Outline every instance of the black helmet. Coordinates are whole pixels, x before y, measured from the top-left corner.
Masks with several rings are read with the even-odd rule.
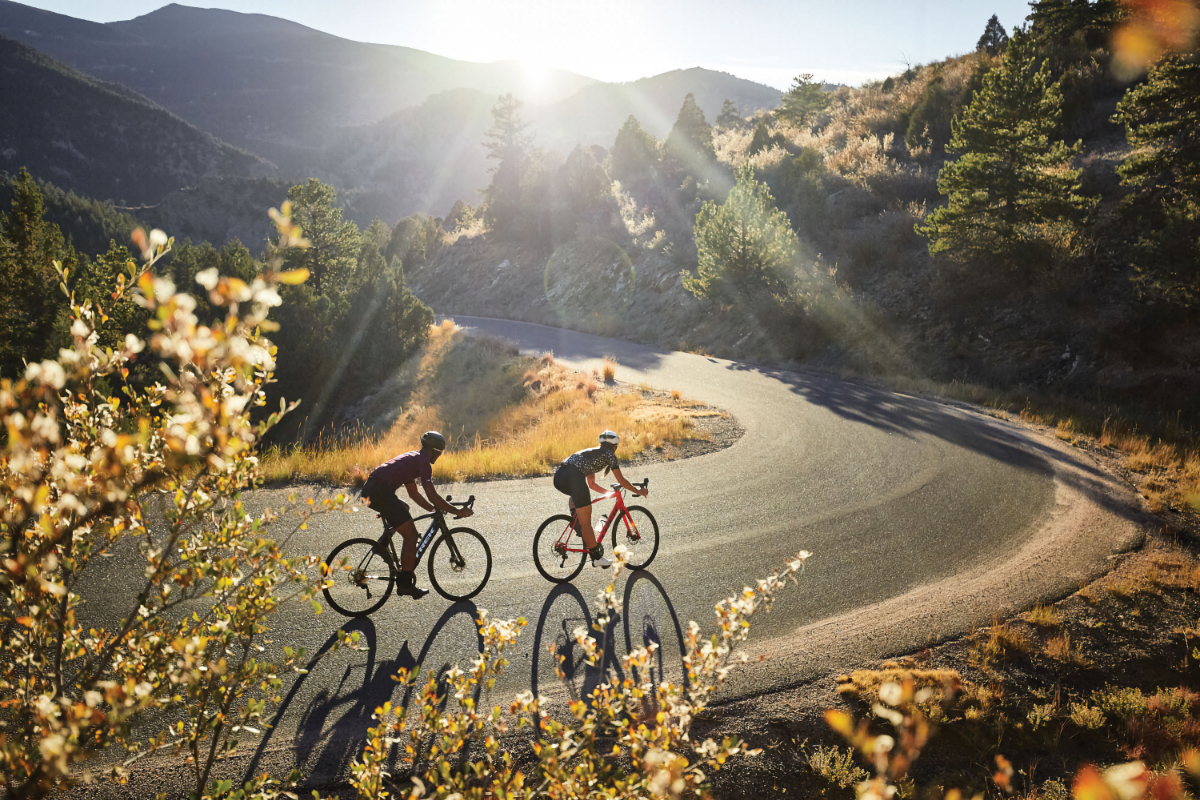
[[[427,431],[421,438],[421,442],[422,446],[433,450],[439,453],[444,451],[446,446],[446,440],[438,431]]]

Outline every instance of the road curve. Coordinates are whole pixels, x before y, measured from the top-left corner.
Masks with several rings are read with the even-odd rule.
[[[1140,515],[1131,493],[1080,450],[965,408],[808,373],[778,370],[510,321],[455,317],[467,330],[511,340],[527,353],[553,352],[557,360],[579,367],[598,367],[605,355],[616,356],[619,382],[645,382],[728,410],[747,431],[731,448],[705,456],[629,470],[630,479],[652,478],[648,505],[660,523],[662,547],[649,572],[621,575],[617,589],[625,604],[606,644],[614,665],[629,648],[655,640],[662,645],[657,675],[678,680],[681,633],[689,619],[707,625],[715,601],[768,574],[799,549],[815,553],[799,583],[779,596],[770,615],[755,618],[748,650],[770,657],[741,669],[722,696],[729,699],[778,690],[966,632],[974,625],[1068,593],[1105,570],[1110,555],[1140,538]],[[487,535],[496,562],[490,582],[473,603],[449,604],[434,593],[419,602],[394,597],[369,620],[350,622],[329,610],[317,617],[304,607],[283,611],[274,628],[274,643],[321,652],[339,627],[362,632],[367,652],[338,652],[318,661],[288,689],[272,730],[251,752],[242,748],[228,768],[283,773],[292,766],[334,782],[358,752],[375,706],[404,700],[390,676],[400,667],[422,664],[429,674],[471,659],[478,644],[472,620],[480,607],[496,618],[523,616],[530,622],[492,701],[532,689],[553,700],[593,686],[598,676],[569,652],[569,632],[591,620],[589,610],[609,573],[587,567],[572,585],[556,588],[537,575],[531,558],[531,538],[541,520],[565,506],[548,477],[442,487],[457,498],[476,494],[476,515],[464,523]],[[378,534],[373,513],[322,516],[291,546],[323,556],[345,537]],[[565,688],[555,678],[545,647],[553,642],[567,654],[571,680]],[[286,491],[263,491],[250,498],[251,510],[282,506]],[[152,783],[170,784],[170,768],[160,763]],[[417,581],[429,585],[421,565]]]

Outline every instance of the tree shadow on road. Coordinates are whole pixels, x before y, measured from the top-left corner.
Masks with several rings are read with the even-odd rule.
[[[775,379],[809,402],[846,420],[907,438],[926,435],[1006,464],[1050,478],[1059,473],[1054,466],[1069,464],[1081,477],[1067,480],[1092,501],[1123,518],[1141,521],[1146,517],[1141,510],[1121,500],[1113,491],[1114,479],[1095,462],[1081,453],[1075,458],[1037,437],[1020,436],[1018,430],[1005,422],[979,415],[966,403],[940,401],[902,394],[865,384],[808,373],[733,362],[727,366],[730,370],[752,372]],[[960,409],[961,413],[951,413],[948,408]]]

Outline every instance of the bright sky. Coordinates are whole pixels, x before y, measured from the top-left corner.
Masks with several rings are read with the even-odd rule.
[[[906,62],[919,65],[972,50],[993,13],[1009,32],[1029,15],[1029,0],[678,0],[221,0],[201,0],[183,4],[269,14],[352,40],[406,46],[457,59],[480,62],[517,59],[558,67],[604,81],[629,81],[675,69],[699,66],[786,89],[797,74],[812,73],[817,80],[855,85],[902,71]],[[26,4],[75,17],[101,22],[130,19],[164,6],[167,0],[20,0]]]

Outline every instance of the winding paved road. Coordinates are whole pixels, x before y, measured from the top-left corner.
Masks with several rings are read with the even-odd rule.
[[[705,456],[628,471],[630,478],[652,477],[648,506],[659,520],[662,546],[650,572],[622,575],[617,586],[626,604],[608,648],[615,657],[650,640],[662,642],[661,675],[679,678],[681,630],[691,619],[707,625],[715,601],[768,573],[801,548],[815,553],[799,583],[780,595],[771,614],[755,618],[748,650],[769,656],[738,673],[723,696],[728,699],[790,687],[872,660],[905,652],[1074,589],[1104,570],[1109,555],[1138,541],[1139,517],[1130,492],[1079,451],[974,411],[812,374],[776,370],[521,323],[458,317],[459,325],[514,341],[526,353],[552,351],[558,360],[580,367],[598,367],[605,354],[617,357],[619,381],[649,383],[728,410],[747,431],[733,447]],[[288,689],[275,729],[235,766],[284,773],[293,765],[332,781],[359,751],[373,708],[389,698],[402,700],[390,676],[400,667],[422,663],[429,672],[471,659],[478,644],[472,620],[478,606],[497,618],[524,616],[529,622],[493,701],[533,688],[561,701],[565,689],[554,680],[545,645],[567,646],[569,631],[584,622],[609,573],[587,567],[573,585],[557,589],[536,574],[531,555],[532,533],[563,502],[548,478],[455,486],[444,490],[458,498],[476,494],[476,515],[464,523],[486,534],[496,563],[490,582],[473,603],[449,604],[433,592],[421,603],[394,597],[370,619],[349,624],[368,644],[367,653],[339,652],[320,660]],[[274,641],[319,652],[348,621],[329,610],[319,617],[302,607],[282,614]],[[295,546],[322,556],[347,536],[377,534],[373,513],[322,516]],[[585,692],[597,675],[581,667],[572,671],[571,687]],[[251,504],[281,506],[285,492],[259,492]],[[151,782],[170,782],[170,769],[160,763]]]

